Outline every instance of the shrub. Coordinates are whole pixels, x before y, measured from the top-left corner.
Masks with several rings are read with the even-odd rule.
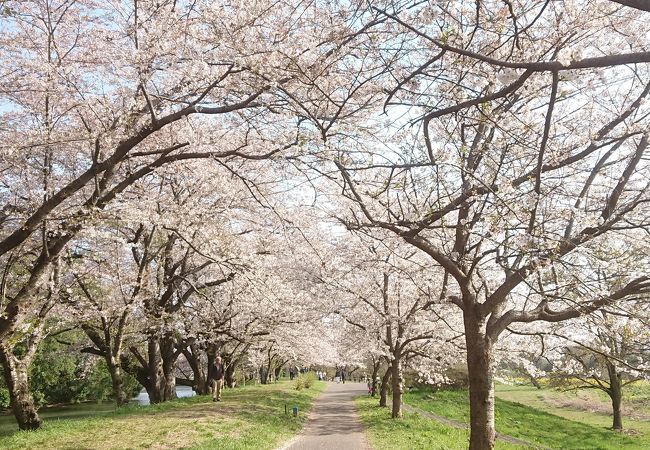
[[[314,384],[317,378],[314,372],[309,372],[301,376],[305,377],[304,378],[304,382],[305,388],[311,388]]]
[[[313,386],[317,378],[314,372],[307,372],[309,373],[299,375],[295,381],[295,389],[300,390],[304,388],[308,389]]]

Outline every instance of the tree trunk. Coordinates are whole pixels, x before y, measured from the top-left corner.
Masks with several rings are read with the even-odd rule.
[[[194,343],[193,343],[183,349],[182,352],[190,367],[193,373],[192,388],[197,395],[208,395],[210,390],[208,379],[209,378],[208,367],[206,367],[202,359],[203,353],[199,347]]]
[[[237,365],[237,360],[233,360],[226,368],[224,377],[225,379],[225,383],[227,387],[231,388],[235,387],[235,373]]]
[[[149,396],[150,403],[154,404],[168,401],[176,398],[176,363],[175,365],[176,358],[173,339],[171,336],[158,337],[150,336],[148,340],[148,362],[146,366],[147,374],[147,382],[144,386]]]
[[[470,413],[470,450],[493,450],[496,436],[494,420],[495,407],[494,398],[493,369],[493,356],[491,350],[491,341],[484,333],[484,321],[475,317],[470,313],[465,312],[464,317],[466,337],[468,373],[469,379]]]
[[[402,405],[403,383],[401,371],[401,355],[395,355],[390,367],[392,382],[392,418],[402,418]]]
[[[373,360],[373,367],[371,383],[371,393],[372,397],[376,397],[377,385],[377,378],[379,370],[380,364],[380,360],[378,359],[375,363]]]
[[[114,334],[112,333],[111,326],[112,321],[101,318],[101,333],[94,327],[89,324],[82,324],[82,329],[94,345],[94,347],[85,348],[80,351],[101,356],[106,363],[111,379],[113,396],[118,407],[127,404],[129,400],[124,391],[124,374],[125,370],[122,364],[125,358],[122,351],[122,338],[126,321],[128,317],[128,311],[124,311],[119,322],[118,328]]]
[[[260,380],[261,384],[267,384],[268,382],[268,371],[267,371],[265,366],[261,366],[259,370],[260,374]]]
[[[161,346],[162,366],[163,372],[162,389],[164,393],[163,401],[168,401],[177,398],[176,393],[176,362],[178,355],[175,350],[175,339],[170,335],[166,335],[161,341]]]
[[[14,414],[20,430],[36,430],[43,424],[38,415],[30,388],[28,378],[28,362],[18,359],[11,350],[3,345],[0,345],[0,363],[2,364],[5,381],[9,391],[12,410]]]
[[[267,381],[265,382],[269,383],[272,382],[273,374],[273,360],[274,358],[270,356],[270,351],[269,349],[269,354],[268,361],[267,363],[265,372]]]
[[[615,430],[623,430],[621,409],[622,397],[622,388],[621,377],[614,365],[608,362],[607,366],[610,384],[610,388],[607,392],[611,399],[613,415],[613,423],[612,428]]]
[[[389,366],[383,376],[381,381],[380,396],[379,407],[387,407],[387,399],[388,383],[391,376],[391,369]]]
[[[123,373],[119,359],[111,356],[107,356],[106,359],[112,383],[112,389],[114,398],[118,407],[128,404],[129,400],[124,391],[124,380]]]
[[[541,390],[542,388],[542,387],[538,381],[533,375],[529,375],[529,380],[530,378],[531,383],[536,389]]]
[[[147,345],[148,347],[148,359],[146,367],[147,377],[147,382],[145,386],[151,404],[161,403],[163,400],[163,393],[161,390],[162,368],[162,360],[160,356],[158,339],[153,337],[149,337]]]

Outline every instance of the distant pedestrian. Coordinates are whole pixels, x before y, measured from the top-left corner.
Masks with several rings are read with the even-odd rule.
[[[221,357],[217,356],[214,363],[213,368],[212,396],[214,402],[221,401],[221,393],[223,389],[225,374],[225,368]]]

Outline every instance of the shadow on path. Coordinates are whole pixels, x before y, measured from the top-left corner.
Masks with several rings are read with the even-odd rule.
[[[367,385],[360,383],[352,383],[340,384],[330,383],[325,391],[315,402],[313,406],[303,433],[297,439],[284,446],[283,450],[366,450],[370,449],[364,434],[364,430],[355,408],[354,398],[367,393]]]

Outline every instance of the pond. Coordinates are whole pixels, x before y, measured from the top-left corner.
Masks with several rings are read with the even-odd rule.
[[[142,405],[150,405],[149,396],[144,388],[137,396],[131,399],[130,403]],[[177,386],[176,391],[177,397],[181,398],[186,397],[191,397],[195,395],[195,393],[190,386]]]

